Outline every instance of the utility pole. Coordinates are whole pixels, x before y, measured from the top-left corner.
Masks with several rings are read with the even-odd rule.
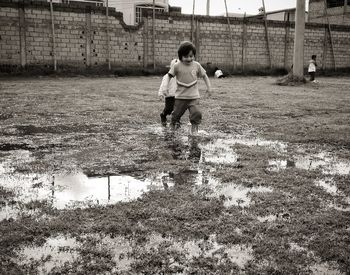
[[[210,14],[210,0],[207,0],[206,14],[208,17]]]
[[[293,65],[293,76],[301,80],[304,76],[303,70],[304,68],[304,44],[305,22],[305,0],[297,0],[296,11],[295,34],[294,44]]]

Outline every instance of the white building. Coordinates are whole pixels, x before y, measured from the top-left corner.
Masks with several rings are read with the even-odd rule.
[[[123,13],[124,22],[129,25],[133,25],[137,24],[142,21],[142,9],[153,9],[153,0],[109,0],[109,7],[115,7],[117,11],[119,11]],[[168,12],[169,8],[169,0],[155,0],[155,6],[157,11]]]

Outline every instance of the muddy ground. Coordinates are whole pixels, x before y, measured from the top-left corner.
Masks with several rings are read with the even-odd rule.
[[[217,80],[212,78],[213,97],[200,101],[204,119],[198,137],[188,136],[188,114],[183,117],[181,128],[175,132],[159,124],[159,114],[164,104],[156,98],[161,77],[98,78],[76,77],[72,78],[18,78],[0,79],[0,274],[350,274],[350,78],[320,78],[319,83],[293,87],[281,87],[274,84],[276,79],[271,77],[236,77]]]

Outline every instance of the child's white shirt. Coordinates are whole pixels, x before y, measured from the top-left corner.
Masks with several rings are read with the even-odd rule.
[[[160,86],[158,94],[159,96],[163,95],[166,97],[174,97],[177,88],[176,77],[170,78],[168,74],[164,75]]]
[[[216,70],[215,73],[215,77],[218,78],[221,76],[223,76],[223,72],[220,70]]]
[[[315,61],[314,60],[310,60],[309,67],[308,68],[308,72],[316,72],[316,68]]]

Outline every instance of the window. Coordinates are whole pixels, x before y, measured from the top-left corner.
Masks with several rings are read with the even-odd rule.
[[[327,8],[340,7],[341,7],[345,5],[346,1],[347,0],[327,0]],[[350,0],[347,1],[348,3],[349,6],[350,4]]]
[[[142,11],[145,10],[149,9],[151,10],[153,9],[153,5],[138,5],[140,6],[136,6],[136,12],[135,17],[136,23],[140,23],[142,20]],[[155,11],[158,12],[164,12],[164,8],[160,7],[155,7]]]

